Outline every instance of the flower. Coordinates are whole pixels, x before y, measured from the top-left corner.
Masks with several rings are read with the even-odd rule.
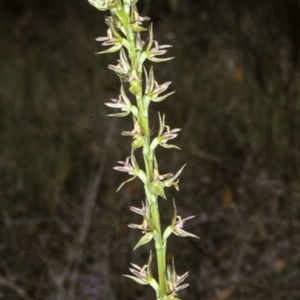
[[[172,219],[171,225],[166,228],[163,235],[163,240],[164,238],[165,242],[172,232],[173,233],[178,236],[183,237],[192,237],[200,239],[199,238],[199,237],[182,229],[186,221],[191,219],[195,217],[194,215],[188,217],[183,219],[180,215],[177,215],[177,209],[175,203],[175,201],[173,201],[174,209],[174,215]]]
[[[136,95],[141,92],[141,80],[138,75],[136,69],[132,69],[130,74],[127,80],[130,84],[130,86],[129,91],[134,95]]]
[[[123,44],[123,39],[121,36],[115,37],[113,36],[112,31],[110,28],[107,31],[107,37],[100,37],[96,38],[96,41],[104,42],[102,44],[102,46],[112,46],[112,47],[108,49],[103,51],[97,52],[97,54],[111,53],[119,51],[122,48]]]
[[[149,39],[144,53],[148,60],[155,62],[162,62],[167,61],[173,59],[173,57],[163,58],[156,58],[156,56],[162,55],[166,53],[168,51],[163,49],[166,49],[172,47],[171,45],[159,45],[158,42],[153,40],[153,30],[152,23],[149,29]],[[152,47],[153,45],[154,43],[154,47]]]
[[[136,4],[138,0],[124,0],[124,4],[129,5],[131,6]]]
[[[130,101],[125,92],[123,85],[121,87],[121,93],[118,98],[119,99],[111,99],[112,103],[105,103],[105,105],[112,108],[116,108],[121,109],[122,113],[110,114],[108,116],[122,117],[126,116],[131,113],[133,113],[134,117],[138,115],[138,111],[136,106],[132,105]]]
[[[131,22],[133,30],[136,32],[146,31],[147,29],[141,26],[139,25],[141,25],[143,21],[147,21],[151,19],[148,17],[141,17],[137,11],[134,11],[133,13],[133,17]]]
[[[162,55],[166,53],[168,51],[163,49],[166,49],[172,47],[171,45],[166,45],[168,44],[163,45],[159,45],[157,41],[153,41],[154,45],[155,46],[148,51],[147,51],[146,55],[147,59],[153,62],[162,62],[167,61],[173,59],[173,57],[163,58],[156,58],[156,56]]]
[[[152,23],[149,28],[149,38],[144,44],[144,50],[142,54],[139,59],[139,65],[142,65],[146,59],[147,59],[153,62],[162,62],[170,60],[174,58],[175,57],[158,58],[155,56],[159,56],[164,54],[168,51],[164,49],[166,49],[172,47],[171,45],[159,45],[158,42],[153,40],[153,28]],[[152,47],[153,45],[154,43],[154,47]]]
[[[134,129],[131,131],[123,131],[121,134],[124,136],[131,136],[133,137],[132,148],[133,151],[137,149],[138,148],[142,147],[144,144],[144,137],[141,131],[140,126],[138,121],[137,120],[134,124]]]
[[[153,152],[155,148],[156,148],[158,144],[163,147],[168,149],[171,148],[180,149],[179,147],[175,145],[167,144],[168,140],[170,140],[176,138],[181,130],[180,128],[175,128],[171,130],[169,126],[165,125],[165,115],[161,116],[159,112],[159,121],[160,125],[157,137],[153,139],[152,144],[151,142],[150,148]],[[166,132],[163,132],[165,128],[166,128]]]
[[[193,234],[187,232],[182,229],[184,224],[186,221],[195,217],[194,215],[183,219],[182,218],[181,216],[177,215],[175,219],[174,227],[173,232],[175,235],[183,237],[187,236],[192,237],[198,238],[199,240],[199,237]]]
[[[121,172],[125,172],[132,176],[131,178],[125,181],[118,187],[117,191],[118,191],[127,183],[133,180],[137,177],[139,177],[142,182],[145,183],[146,181],[146,175],[144,171],[140,169],[135,158],[134,154],[132,153],[130,157],[127,157],[125,161],[118,161],[118,163],[122,166],[117,166],[112,168],[114,169]]]
[[[126,172],[130,175],[136,175],[136,167],[135,169],[129,161],[131,158],[132,157],[127,157],[125,161],[119,161],[117,162],[123,166],[117,166],[112,169],[114,169],[118,171],[125,172]]]
[[[133,280],[142,285],[146,285],[150,284],[156,292],[158,295],[159,289],[159,287],[157,282],[153,277],[152,272],[150,266],[152,259],[152,252],[150,252],[148,263],[142,267],[132,263],[131,264],[133,268],[129,268],[130,272],[134,274],[136,276],[128,275],[122,275],[129,278]]]
[[[134,280],[139,283],[143,285],[145,285],[149,284],[149,278],[147,270],[149,269],[147,264],[142,267],[140,267],[137,265],[132,263],[130,264],[134,267],[129,269],[135,276],[136,277],[129,275],[123,275]]]
[[[179,186],[178,185],[179,181],[178,177],[179,177],[183,170],[186,165],[187,164],[183,165],[181,169],[175,173],[175,175],[171,174],[173,175],[171,176],[167,179],[164,182],[165,187],[169,187],[174,186],[175,189],[178,190],[179,190]]]
[[[155,167],[154,171],[154,175],[152,183],[153,190],[156,194],[157,195],[165,199],[167,199],[164,191],[165,186],[164,181],[164,180],[173,176],[173,174],[172,173],[162,174],[164,175],[159,174],[158,168],[157,170]]]
[[[180,175],[185,165],[174,175],[173,173],[169,173],[161,175],[159,173],[158,169],[157,162],[155,162],[154,175],[152,182],[151,182],[153,190],[155,194],[165,199],[166,199],[164,188],[174,186],[176,190],[180,190],[178,184],[179,180],[178,178]]]
[[[154,102],[160,102],[167,98],[169,96],[175,93],[174,92],[174,91],[171,92],[159,97],[158,96],[166,90],[167,90],[169,86],[171,83],[171,81],[163,83],[163,84],[160,85],[155,81],[154,74],[152,66],[151,68],[148,75],[146,71],[145,70],[146,84],[145,93],[148,99],[149,99]]]
[[[139,241],[136,245],[133,250],[134,250],[143,245],[149,242],[153,239],[153,229],[151,219],[151,215],[149,206],[147,202],[147,200],[145,205],[142,201],[142,209],[131,206],[130,209],[132,211],[143,216],[143,220],[142,224],[129,224],[128,227],[135,229],[140,229],[144,235]]]
[[[168,295],[167,293],[168,299],[180,300],[177,298],[175,298],[173,297],[177,295],[177,292],[189,286],[189,284],[184,284],[180,285],[187,277],[189,272],[187,272],[180,276],[176,273],[174,262],[174,258],[172,258],[172,262],[167,266],[167,274],[166,279],[168,290]]]
[[[122,47],[120,50],[120,60],[118,60],[118,64],[116,65],[109,64],[108,67],[110,69],[116,73],[118,77],[119,77],[122,79],[127,79],[130,74],[131,68],[127,57],[125,52]]]
[[[104,11],[112,9],[116,7],[117,5],[117,0],[88,0],[89,3],[96,8],[101,11]]]

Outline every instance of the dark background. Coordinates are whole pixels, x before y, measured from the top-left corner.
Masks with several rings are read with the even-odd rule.
[[[171,237],[167,254],[175,257],[178,275],[190,270],[188,281],[191,285],[178,296],[183,299],[227,300],[295,300],[300,299],[300,106],[299,102],[300,16],[300,1],[257,1],[178,0],[178,8],[171,5],[175,1],[139,0],[141,13],[152,17],[156,40],[175,46],[168,52],[176,59],[163,64],[155,64],[156,79],[161,83],[171,80],[176,93],[164,102],[151,106],[153,127],[157,126],[157,111],[165,111],[167,125],[183,128],[176,142],[183,150],[157,151],[161,173],[176,172],[183,164],[188,163],[180,179],[180,192],[168,191],[168,201],[161,200],[162,222],[167,227],[172,216],[172,198],[176,199],[179,214],[183,217],[195,214],[196,218],[186,223],[186,229],[202,239]],[[103,48],[93,38],[106,35],[105,15],[89,5],[87,1],[2,0],[0,8],[1,39],[0,56],[0,299],[73,300],[153,299],[155,295],[149,287],[140,286],[120,275],[128,272],[129,263],[146,264],[150,245],[131,252],[141,233],[128,229],[127,224],[141,221],[129,209],[129,205],[140,206],[144,191],[138,180],[131,182],[116,194],[115,189],[127,177],[111,169],[130,153],[130,140],[120,135],[121,130],[132,130],[130,118],[116,119],[105,117],[111,111],[102,104],[119,95],[119,81],[106,65],[115,63],[117,55],[94,55]]]

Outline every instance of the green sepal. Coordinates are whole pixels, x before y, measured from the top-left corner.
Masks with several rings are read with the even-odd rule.
[[[153,42],[153,24],[151,23],[148,30],[149,32],[149,37],[147,45],[145,49],[145,52],[147,52],[151,49]]]
[[[130,114],[130,111],[126,111],[124,112],[112,114],[109,114],[106,116],[111,117],[124,117]]]
[[[150,151],[153,152],[156,148],[158,146],[159,142],[158,138],[157,137],[153,139],[150,145]]]
[[[164,100],[168,97],[175,93],[175,91],[171,91],[173,92],[170,92],[162,96],[158,97],[154,99],[151,99],[152,102],[160,102]]]
[[[168,226],[165,230],[163,234],[163,240],[166,241],[167,241],[168,237],[173,233],[173,229],[172,226]]]
[[[144,95],[144,97],[142,99],[143,104],[146,110],[148,108],[151,101],[151,99],[146,95]]]
[[[133,280],[139,284],[144,285],[148,285],[149,283],[150,282],[146,282],[141,279],[140,279],[137,277],[132,276],[130,275],[126,275],[126,274],[122,276],[129,278]]]
[[[135,106],[133,104],[130,110],[135,118],[136,117],[138,116],[138,108]]]
[[[155,81],[153,69],[152,65],[149,72],[149,76],[147,73],[146,69],[144,67],[145,81],[146,82],[145,89],[145,93],[146,95],[150,93],[153,90],[154,86],[154,81]]]
[[[127,183],[133,180],[138,176],[136,175],[132,177],[125,181],[120,185],[116,191],[117,192]]]
[[[175,145],[171,144],[166,144],[168,143],[162,144],[160,142],[160,146],[167,149],[174,149],[181,150],[181,148]]]
[[[141,246],[150,242],[153,238],[153,233],[151,232],[147,233],[139,240],[139,241],[135,246],[133,249],[133,251],[140,247]]]
[[[143,146],[144,144],[144,137],[141,135],[136,135],[132,143],[132,150],[134,151],[139,148]]]
[[[106,50],[98,52],[96,52],[96,54],[100,54],[113,53],[119,51],[122,47],[123,46],[121,42],[120,44],[116,44],[112,47]]]
[[[137,175],[139,178],[143,183],[144,184],[146,184],[147,178],[147,177],[144,171],[140,169],[139,171],[138,169]]]
[[[147,29],[141,26],[133,24],[132,27],[134,32],[138,32],[147,31]]]
[[[122,24],[118,18],[118,16],[113,13],[112,16],[109,16],[105,18],[105,22],[109,27],[113,34],[113,36],[119,39],[122,39],[122,37],[118,31],[117,28],[119,28]]]
[[[175,188],[175,189],[179,190],[178,183],[177,179],[180,175],[184,168],[185,168],[186,164],[185,163],[182,167],[176,174],[169,178],[164,181],[164,186],[169,187],[174,186]]]
[[[130,63],[125,52],[123,48],[120,51],[120,63],[124,70],[127,70],[129,73],[130,67],[131,69]],[[122,85],[122,89],[124,90],[123,83]],[[124,92],[125,94],[125,91]]]
[[[153,183],[152,181],[152,185],[154,193],[159,196],[166,200],[167,199],[164,191],[164,187],[163,182],[158,181],[154,181]]]
[[[150,284],[151,287],[155,290],[157,295],[159,295],[159,285],[155,279],[153,277],[152,279],[149,284]]]
[[[158,63],[163,62],[164,62],[174,59],[174,57],[161,58],[151,57],[152,58],[148,57],[147,58],[148,60],[154,62]]]

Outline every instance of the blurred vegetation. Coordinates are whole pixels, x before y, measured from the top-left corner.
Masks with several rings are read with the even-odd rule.
[[[191,287],[180,295],[184,299],[224,300],[229,299],[295,300],[300,298],[300,234],[300,126],[299,73],[300,53],[299,24],[300,6],[298,1],[204,1],[140,1],[141,11],[153,19],[157,41],[174,45],[171,53],[176,59],[156,68],[160,83],[171,79],[176,93],[171,99],[153,107],[153,124],[157,124],[157,110],[166,111],[166,122],[172,127],[182,127],[183,131],[177,140],[182,150],[177,152],[160,151],[159,155],[166,172],[177,170],[185,162],[189,163],[181,178],[179,193],[169,191],[169,199],[176,198],[179,213],[184,217],[193,214],[197,216],[187,229],[201,237],[200,241],[172,238],[169,253],[177,258],[179,275],[190,269],[189,280]],[[0,11],[1,32],[0,63],[0,198],[1,202],[0,235],[0,299],[75,299],[151,299],[152,295],[120,275],[126,273],[130,262],[143,263],[148,255],[147,249],[131,252],[139,233],[130,233],[126,225],[136,221],[127,206],[138,205],[142,199],[141,187],[135,180],[116,194],[115,190],[125,177],[110,169],[128,155],[129,141],[120,135],[121,131],[130,129],[126,119],[119,120],[107,118],[108,109],[102,104],[118,94],[117,79],[107,68],[107,63],[115,63],[116,56],[94,56],[101,46],[92,40],[105,34],[104,15],[96,11],[85,1],[13,1],[5,0]],[[162,218],[168,224],[172,214],[169,203],[161,201],[167,212]]]

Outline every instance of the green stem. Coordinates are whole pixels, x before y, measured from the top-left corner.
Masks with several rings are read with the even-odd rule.
[[[139,113],[139,125],[144,136],[143,157],[146,171],[147,181],[144,187],[147,201],[151,211],[151,219],[154,232],[155,249],[156,251],[158,272],[159,290],[158,300],[162,300],[166,295],[166,279],[165,281],[166,273],[166,244],[163,239],[161,227],[159,209],[157,196],[153,190],[151,185],[154,175],[154,153],[151,151],[150,146],[151,141],[150,134],[151,132],[149,124],[148,105],[145,105],[142,89],[142,66],[137,66],[138,57],[140,54],[136,46],[136,39],[137,35],[133,31],[130,20],[130,12],[128,13],[123,9],[117,9],[117,14],[124,28],[129,45],[128,53],[131,61],[131,67],[138,72],[139,82],[139,92],[135,95]]]
[[[166,271],[166,244],[163,239],[161,227],[160,216],[159,211],[158,200],[156,195],[152,188],[151,183],[153,179],[154,169],[154,153],[151,151],[150,146],[151,139],[150,138],[150,129],[149,122],[148,107],[143,106],[142,98],[137,98],[139,112],[140,126],[144,135],[143,155],[145,167],[146,168],[147,184],[145,184],[145,192],[148,203],[150,207],[151,213],[151,219],[154,230],[155,250],[156,248],[157,261],[159,285],[159,299],[163,299],[166,294],[166,285],[165,281]]]
[[[146,173],[148,180],[147,184],[145,186],[145,191],[147,200],[150,207],[151,213],[151,217],[152,225],[154,229],[154,233],[155,247],[157,257],[157,261],[159,285],[160,288],[159,293],[159,299],[163,299],[166,294],[166,284],[165,280],[166,272],[166,244],[163,239],[161,227],[160,216],[157,196],[154,192],[151,185],[151,181],[153,178],[154,169],[153,171],[153,153],[150,149],[150,134],[144,137],[143,155],[146,168]],[[149,124],[148,113],[146,118],[148,131],[149,133]]]
[[[151,212],[151,216],[154,229],[154,233],[155,247],[157,258],[158,275],[159,283],[159,299],[163,299],[166,294],[166,285],[165,281],[166,271],[166,244],[163,240],[162,234],[161,232],[160,217],[158,204],[157,197],[151,191],[151,187],[150,189],[145,185],[145,190],[147,197],[147,201],[151,203],[149,203]]]

